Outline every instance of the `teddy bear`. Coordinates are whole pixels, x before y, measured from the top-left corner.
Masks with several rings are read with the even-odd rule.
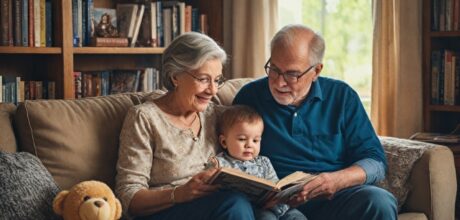
[[[91,180],[93,181],[84,181],[75,185],[69,190],[63,190],[56,196],[53,202],[53,209],[55,213],[61,216],[66,220],[111,220],[120,219],[122,210],[120,201],[116,198],[111,189],[103,182]]]

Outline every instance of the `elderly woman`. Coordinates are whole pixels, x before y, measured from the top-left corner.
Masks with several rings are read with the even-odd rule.
[[[254,219],[253,212],[250,204],[244,195],[233,192],[218,191],[216,186],[207,184],[207,180],[214,174],[215,170],[202,171],[210,155],[215,155],[219,148],[215,127],[216,119],[221,109],[211,103],[211,99],[217,92],[218,87],[223,84],[222,67],[226,60],[226,53],[210,38],[205,35],[197,33],[187,33],[175,39],[163,54],[163,82],[168,91],[165,95],[132,108],[128,113],[125,119],[120,138],[119,160],[117,164],[116,193],[122,203],[125,212],[132,216],[144,216],[140,219]]]

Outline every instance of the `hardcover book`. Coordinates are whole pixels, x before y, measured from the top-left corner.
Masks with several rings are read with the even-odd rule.
[[[128,38],[121,38],[103,37],[93,37],[91,40],[91,46],[98,47],[128,47]]]
[[[299,171],[293,173],[281,179],[275,183],[268,180],[247,174],[239,170],[231,168],[221,167],[209,181],[212,184],[217,184],[222,186],[222,188],[234,190],[242,192],[246,194],[250,200],[260,206],[262,206],[269,200],[273,198],[282,203],[288,200],[302,190],[304,185],[314,179],[317,176]]]
[[[460,143],[460,135],[458,134],[445,134],[439,133],[421,132],[417,132],[408,139],[433,143],[442,143],[446,144],[451,143]]]
[[[119,36],[121,37],[132,38],[133,36],[136,19],[138,9],[138,5],[136,4],[117,4],[117,16],[118,24]]]

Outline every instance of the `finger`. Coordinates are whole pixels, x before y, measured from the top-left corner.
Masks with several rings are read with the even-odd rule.
[[[307,194],[311,192],[313,190],[319,187],[323,184],[324,181],[320,178],[315,178],[315,179],[311,181],[304,185],[303,190],[303,191],[307,192]]]
[[[213,192],[219,189],[219,186],[215,185],[201,184],[201,185],[197,187],[197,191],[198,190],[202,192]]]
[[[214,176],[218,169],[214,168],[210,168],[212,169],[209,169],[196,175],[196,177],[202,181],[203,182],[208,182],[208,180],[209,180]]]

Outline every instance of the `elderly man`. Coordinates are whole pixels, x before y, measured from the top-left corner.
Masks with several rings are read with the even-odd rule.
[[[269,157],[280,178],[298,170],[319,174],[317,178],[305,185],[300,193],[289,201],[290,205],[297,206],[309,219],[386,219],[397,219],[397,209],[396,200],[392,194],[371,184],[385,177],[386,161],[383,150],[356,92],[344,82],[319,76],[323,67],[322,60],[325,48],[324,39],[309,28],[301,25],[288,25],[280,30],[271,41],[271,57],[264,66],[268,76],[250,83],[243,87],[234,99],[234,104],[243,104],[255,108],[263,117],[265,128],[262,140],[261,154]]]

